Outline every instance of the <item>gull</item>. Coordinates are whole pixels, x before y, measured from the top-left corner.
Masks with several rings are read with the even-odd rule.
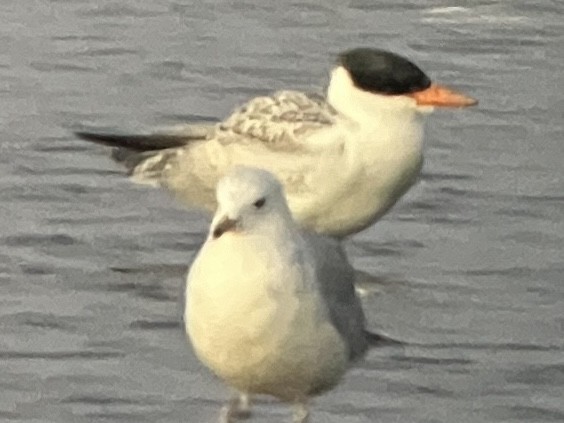
[[[213,212],[217,206],[214,193],[217,181],[235,165],[253,166],[269,170],[282,182],[293,217],[303,226],[316,232],[341,237],[356,233],[370,226],[389,210],[418,179],[423,161],[424,121],[434,107],[465,107],[475,105],[476,100],[432,81],[419,67],[404,57],[388,51],[370,48],[357,48],[341,53],[331,74],[326,96],[286,90],[252,99],[236,110],[225,121],[212,125],[187,125],[169,132],[146,135],[123,135],[91,131],[75,132],[79,138],[119,148],[113,157],[125,164],[134,182],[167,188],[182,202]]]
[[[334,388],[351,364],[363,357],[369,345],[382,345],[392,341],[387,337],[368,332],[365,328],[365,317],[353,285],[354,271],[336,239],[306,231],[296,224],[287,205],[280,182],[270,172],[255,168],[237,166],[219,181],[217,189],[218,206],[207,239],[195,259],[189,271],[186,288],[185,328],[197,357],[210,369],[238,393],[222,411],[220,421],[229,422],[238,417],[248,416],[248,395],[267,394],[295,405],[294,422],[305,423],[308,419],[308,399]]]

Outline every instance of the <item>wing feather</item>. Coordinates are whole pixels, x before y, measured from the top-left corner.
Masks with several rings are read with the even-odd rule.
[[[307,133],[327,127],[333,124],[337,115],[336,110],[326,102],[322,96],[294,91],[279,91],[270,96],[256,97],[235,111],[224,121],[217,126],[215,133],[209,135],[223,144],[240,143],[246,144],[258,142],[270,149],[277,150],[297,150],[307,148],[302,141]]]
[[[208,123],[176,126],[169,131],[148,135],[128,135],[88,132],[76,132],[78,138],[115,148],[113,158],[125,166],[132,179],[138,183],[165,187],[190,203],[211,209],[215,208],[214,186],[220,176],[233,164],[262,165],[274,171],[285,184],[288,195],[309,190],[309,184],[298,167],[315,165],[316,154],[307,143],[307,137],[318,130],[329,127],[335,123],[338,113],[322,96],[294,91],[280,91],[268,96],[256,97],[237,109],[223,122],[212,125]],[[300,152],[303,157],[312,157],[299,163],[294,158],[294,152]],[[259,157],[262,163],[256,163]]]
[[[348,261],[345,253],[338,240],[308,232],[311,249],[316,256],[318,281],[321,283],[319,287],[326,305],[328,313],[332,323],[346,341],[349,349],[349,358],[354,361],[362,356],[368,347],[368,341],[365,326],[365,318],[361,303],[355,291],[354,283],[355,279],[355,271]]]

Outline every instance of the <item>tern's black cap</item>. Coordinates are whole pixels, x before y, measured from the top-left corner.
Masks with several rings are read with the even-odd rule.
[[[406,94],[424,90],[431,85],[431,80],[420,68],[405,58],[393,53],[383,50],[368,48],[356,48],[339,54],[339,63],[349,71],[355,86],[366,91],[383,94],[394,95]]]

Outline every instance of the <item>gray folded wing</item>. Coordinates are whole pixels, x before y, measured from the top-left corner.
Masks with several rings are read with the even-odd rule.
[[[253,144],[257,144],[274,152],[278,151],[298,150],[303,148],[302,136],[311,131],[331,125],[337,113],[321,96],[294,91],[279,91],[270,96],[256,97],[237,109],[224,121],[218,124],[193,124],[178,126],[172,132],[151,134],[118,134],[90,131],[76,131],[75,135],[84,140],[116,148],[114,158],[128,166],[132,172],[131,166],[138,164],[164,150],[183,149],[189,148],[194,141],[215,140],[222,145],[238,144],[242,148]]]
[[[317,130],[329,127],[335,122],[337,112],[320,96],[294,91],[280,91],[271,96],[257,97],[236,110],[223,122],[213,125],[187,125],[170,133],[147,135],[121,135],[80,131],[76,135],[85,140],[115,147],[113,157],[127,168],[132,180],[137,183],[163,187],[171,191],[181,200],[191,205],[211,210],[215,208],[215,184],[233,165],[242,164],[266,169],[274,173],[283,182],[287,194],[308,192],[310,188],[304,175],[318,166],[317,144],[308,144],[308,135]]]
[[[309,240],[316,258],[317,266],[317,272],[319,287],[332,323],[346,342],[349,349],[349,359],[353,361],[362,357],[369,345],[369,341],[365,327],[365,318],[361,303],[356,293],[354,286],[355,273],[353,268],[348,261],[344,251],[338,241],[331,238],[309,233]]]

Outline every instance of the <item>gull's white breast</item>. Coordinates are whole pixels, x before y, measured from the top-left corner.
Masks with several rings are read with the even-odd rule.
[[[327,318],[318,291],[313,287],[311,276],[298,249],[267,245],[264,238],[240,241],[237,234],[225,234],[220,238],[206,243],[193,264],[188,278],[185,321],[188,333],[197,356],[219,376],[241,391],[268,394],[291,400],[306,393],[325,390],[335,385],[346,368],[347,353],[345,344]],[[217,257],[223,258],[219,265]]]

